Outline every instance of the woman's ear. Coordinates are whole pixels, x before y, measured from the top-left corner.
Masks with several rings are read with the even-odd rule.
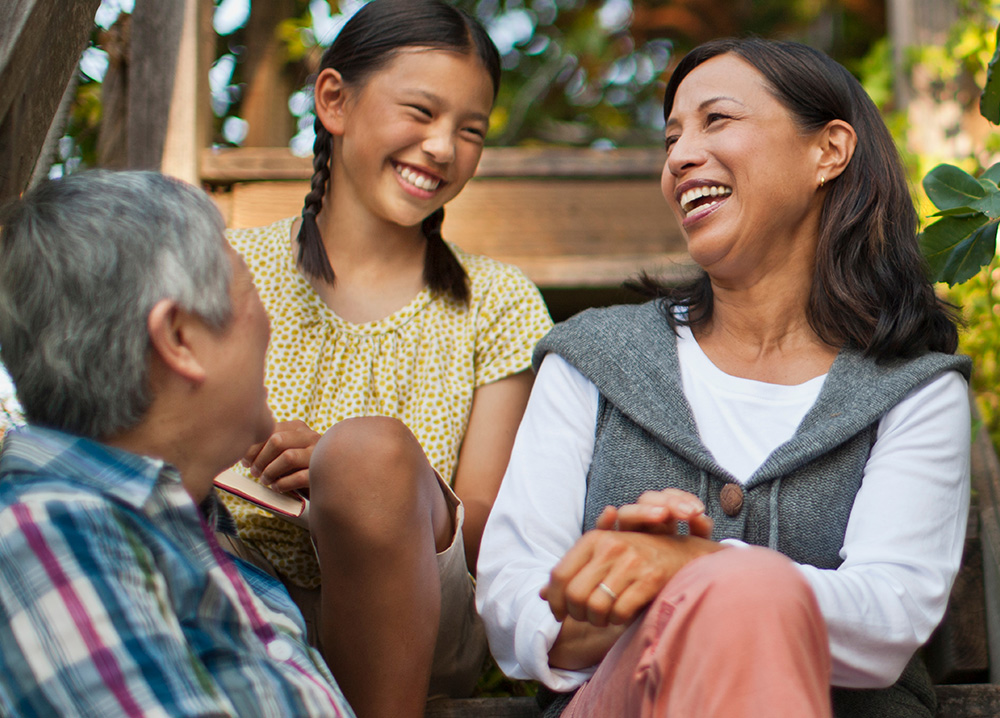
[[[850,124],[842,120],[832,120],[821,130],[819,139],[820,159],[817,169],[818,175],[816,185],[820,186],[840,175],[845,169],[852,158],[857,145],[857,137],[854,129]]]
[[[147,327],[153,352],[167,369],[182,378],[195,384],[201,384],[206,378],[205,368],[199,357],[198,346],[198,337],[208,330],[201,321],[188,312],[180,308],[174,300],[163,299],[156,303],[147,318]]]
[[[336,69],[328,68],[322,71],[317,78],[314,89],[314,104],[316,116],[327,130],[333,135],[339,135],[343,133],[345,110],[349,90],[341,75]]]

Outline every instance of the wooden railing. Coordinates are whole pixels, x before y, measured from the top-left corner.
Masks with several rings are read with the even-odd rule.
[[[467,251],[484,254],[517,265],[542,289],[612,289],[642,269],[675,280],[692,272],[679,227],[660,192],[659,179],[663,165],[663,150],[642,148],[605,151],[570,149],[490,148],[485,151],[476,177],[446,208],[444,236]],[[231,227],[255,226],[300,213],[312,171],[311,160],[292,156],[288,150],[267,148],[223,151],[205,150],[201,160],[201,175]]]

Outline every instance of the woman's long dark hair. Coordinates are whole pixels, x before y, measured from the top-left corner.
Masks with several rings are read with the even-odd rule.
[[[808,307],[809,324],[823,341],[835,347],[852,347],[879,361],[914,356],[931,350],[953,354],[957,347],[957,333],[953,309],[936,296],[917,242],[918,220],[897,149],[876,107],[855,78],[838,63],[818,51],[798,43],[749,38],[716,40],[701,45],[681,59],[666,88],[663,116],[668,119],[679,84],[695,68],[713,57],[732,53],[760,71],[773,95],[790,113],[803,133],[817,132],[832,120],[842,120],[853,126],[859,140],[853,156],[843,173],[829,182],[821,217],[815,271]],[[712,318],[713,294],[708,274],[682,286],[668,287],[644,277],[632,287],[665,299],[668,305],[680,304],[689,308],[685,319],[667,312],[672,328],[679,324],[699,327]]]
[[[439,0],[374,0],[362,8],[346,23],[333,43],[322,56],[319,71],[334,67],[348,85],[361,86],[375,72],[382,68],[402,49],[412,47],[431,47],[476,54],[492,80],[495,100],[500,80],[500,60],[498,51],[482,26],[466,13]],[[299,264],[307,275],[334,284],[335,275],[324,247],[316,218],[321,209],[330,176],[330,165],[333,149],[332,136],[316,118],[313,169],[310,192],[306,195],[299,235]],[[440,208],[423,220],[422,230],[427,240],[424,279],[432,290],[448,293],[460,301],[468,300],[468,288],[464,269],[445,244],[441,232],[445,209]]]

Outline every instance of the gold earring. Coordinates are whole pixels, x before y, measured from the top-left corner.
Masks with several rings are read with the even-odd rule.
[[[822,188],[825,184],[825,177],[823,176],[821,176],[819,183],[820,188]]]

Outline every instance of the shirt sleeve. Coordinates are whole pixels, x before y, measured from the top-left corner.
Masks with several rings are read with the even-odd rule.
[[[815,593],[827,624],[833,661],[832,684],[852,688],[876,688],[893,684],[912,655],[928,638],[942,618],[961,559],[968,516],[970,485],[970,415],[966,381],[956,372],[948,372],[910,394],[883,417],[848,522],[841,557],[845,560],[837,570],[823,570],[807,565],[799,566]]]
[[[537,343],[552,327],[552,321],[538,289],[515,267],[499,264],[485,295],[477,317],[475,386],[479,387],[525,370],[530,366],[533,349]]]
[[[596,387],[561,357],[549,353],[541,366],[513,447],[511,459],[484,532],[477,569],[477,607],[484,620],[492,653],[503,671],[514,678],[539,680],[555,691],[569,691],[581,685],[593,672],[552,669],[548,664],[548,652],[562,627],[538,593],[548,581],[551,569],[581,536],[587,473],[592,459],[598,398]]]
[[[0,683],[6,684],[0,695],[11,715],[148,716],[236,716],[234,707],[190,649],[171,609],[165,582],[155,568],[152,554],[134,523],[102,500],[85,495],[12,504],[0,514]]]

